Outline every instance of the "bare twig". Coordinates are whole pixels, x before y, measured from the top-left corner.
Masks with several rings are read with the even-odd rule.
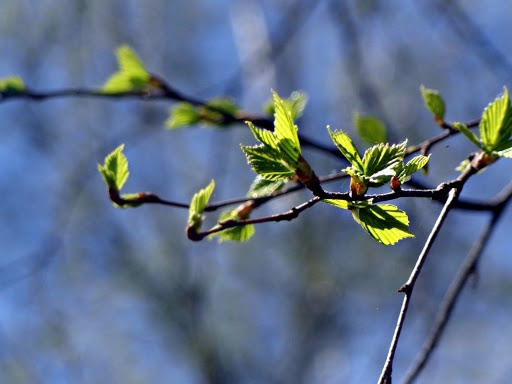
[[[470,276],[474,274],[477,264],[485,247],[487,244],[492,233],[512,196],[512,183],[509,183],[493,202],[494,208],[491,219],[483,230],[456,274],[445,295],[441,303],[431,331],[428,337],[405,376],[402,382],[404,384],[410,384],[415,380],[427,362],[438,342],[453,311],[456,302]]]
[[[415,283],[420,273],[432,246],[449,212],[454,206],[460,194],[465,183],[474,174],[479,170],[471,163],[467,168],[450,186],[450,190],[447,199],[421,252],[407,282],[397,290],[404,293],[404,298],[386,360],[378,382],[380,384],[391,384],[392,378],[392,372],[393,362],[401,331],[402,329],[410,302]]]

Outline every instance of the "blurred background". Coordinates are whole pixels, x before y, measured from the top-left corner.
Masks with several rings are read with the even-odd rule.
[[[40,102],[16,100],[0,103],[0,218],[0,381],[6,383],[225,383],[258,384],[370,383],[378,381],[403,297],[395,291],[405,282],[440,209],[440,204],[425,200],[398,201],[398,205],[408,212],[415,237],[388,248],[373,241],[343,210],[317,205],[294,221],[257,225],[255,237],[247,243],[189,242],[184,233],[188,212],[156,205],[124,210],[113,208],[95,165],[122,142],[132,171],[125,192],[150,191],[170,200],[188,202],[194,192],[216,179],[215,201],[244,196],[254,176],[238,145],[255,143],[245,125],[226,130],[192,128],[173,131],[164,128],[172,102],[65,98]],[[439,90],[447,102],[447,121],[467,121],[479,118],[484,107],[512,82],[511,3],[502,1],[440,1],[242,0],[136,1],[114,0],[4,0],[0,2],[0,77],[20,75],[28,87],[41,91],[72,87],[100,87],[116,69],[114,50],[123,43],[132,46],[150,70],[187,95],[201,99],[229,95],[246,111],[258,114],[274,88],[283,97],[298,89],[309,94],[309,103],[298,125],[302,134],[328,144],[326,125],[352,132],[353,113],[376,115],[386,123],[392,143],[408,138],[411,145],[441,133],[422,103],[419,85]],[[478,279],[461,297],[444,336],[417,383],[506,383],[512,375],[512,265],[510,258],[511,215],[506,213],[479,265]],[[443,293],[488,217],[485,213],[452,212],[418,282],[395,360],[394,379],[399,383],[427,334]],[[456,177],[454,169],[474,148],[458,137],[434,148],[429,177],[419,177],[431,186]],[[509,181],[510,162],[502,161],[469,182],[463,195],[482,200],[492,197]],[[302,192],[276,200],[256,212],[256,217],[282,212],[310,198]],[[326,175],[343,167],[336,159],[308,149],[304,153],[319,175]],[[327,184],[331,191],[347,191],[346,181]]]

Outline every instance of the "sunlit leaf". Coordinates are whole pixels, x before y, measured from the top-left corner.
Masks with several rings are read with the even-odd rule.
[[[272,92],[274,100],[275,112],[274,133],[279,147],[282,153],[282,157],[290,166],[295,167],[301,151],[298,136],[298,127],[294,124],[290,110],[280,98],[275,91]]]
[[[227,98],[215,98],[207,101],[205,106],[196,107],[197,113],[201,122],[210,125],[215,125],[220,126],[232,123],[230,119],[226,120],[226,116],[234,116],[238,111],[238,107],[231,99]]]
[[[497,151],[497,154],[502,157],[508,158],[512,158],[512,146],[509,146],[509,147],[503,150]]]
[[[484,109],[480,123],[480,130],[481,140],[484,146],[484,149],[488,152],[494,151],[509,140],[512,133],[512,112],[508,90],[505,87],[503,94],[497,98]]]
[[[340,151],[345,157],[352,165],[354,167],[361,172],[365,171],[364,170],[362,160],[353,142],[349,136],[344,132],[340,130],[336,131],[332,131],[329,126],[327,128],[330,136]]]
[[[464,124],[459,122],[454,122],[452,123],[451,123],[453,127],[459,131],[467,138],[472,142],[478,147],[482,149],[483,149],[483,145],[479,138]]]
[[[238,106],[234,103],[232,99],[224,97],[219,97],[217,98],[209,99],[206,103],[207,107],[210,107],[223,113],[231,115],[235,115],[239,110]]]
[[[365,208],[352,210],[354,219],[377,241],[387,245],[393,244],[405,238],[414,236],[409,230],[409,221],[406,213],[398,209],[396,206],[388,204],[381,204],[377,205],[371,205]]]
[[[124,154],[123,155],[124,143],[123,145],[118,146],[115,150],[106,156],[105,160],[103,165],[98,164],[98,169],[106,183],[108,187],[120,191],[124,184],[128,178],[129,174],[128,166],[128,162]]]
[[[292,120],[294,121],[299,118],[302,114],[305,107],[307,103],[307,95],[303,92],[298,91],[294,91],[289,97],[285,99],[281,99],[287,107],[291,113]],[[263,109],[265,114],[271,116],[275,115],[275,106],[273,98],[265,104]]]
[[[334,206],[340,208],[348,210],[367,207],[371,204],[371,200],[367,200],[359,201],[355,202],[341,199],[323,199],[322,202],[324,202]]]
[[[275,159],[280,158],[279,152],[279,148],[277,139],[274,133],[268,130],[263,129],[256,127],[252,122],[247,122],[248,125],[255,138],[268,148],[275,151]]]
[[[151,76],[145,68],[142,62],[130,46],[124,45],[117,49],[116,54],[119,70],[115,73],[107,80],[102,89],[103,93],[117,93],[139,91],[144,89],[149,86]]]
[[[217,238],[219,243],[225,241],[242,242],[247,241],[254,235],[255,231],[254,225],[250,224],[241,225],[226,229],[220,232],[217,232],[209,236],[209,239]],[[221,214],[218,221],[221,222],[225,220],[243,220],[248,218],[246,217],[241,217],[237,208],[232,210],[226,211]]]
[[[469,159],[465,159],[454,169],[459,172],[463,172],[468,168],[466,167],[470,164],[470,160]]]
[[[390,145],[381,143],[370,148],[366,151],[363,157],[363,164],[364,174],[369,177],[372,183],[384,183],[389,181],[403,162],[406,150],[407,140],[399,144]]]
[[[270,195],[275,192],[279,191],[281,189],[288,183],[288,179],[272,180],[265,179],[258,175],[253,182],[246,197],[252,198],[256,198]]]
[[[430,112],[435,116],[436,120],[441,121],[444,119],[445,113],[445,103],[443,99],[437,90],[430,89],[426,88],[422,85],[420,88],[425,105]]]
[[[198,113],[193,105],[187,102],[182,102],[175,104],[171,110],[170,115],[166,122],[166,128],[173,129],[188,126],[196,124],[200,122],[200,118]]]
[[[424,167],[429,162],[430,156],[419,155],[410,160],[405,166],[401,167],[400,171],[396,175],[402,184],[407,181],[410,176]]]
[[[356,113],[353,118],[353,123],[356,131],[361,138],[365,141],[370,144],[376,144],[384,142],[387,140],[387,135],[386,128],[382,121],[374,117],[368,116],[361,116]]]
[[[203,219],[203,212],[209,201],[215,187],[215,183],[213,179],[206,188],[202,189],[194,195],[191,201],[189,209],[189,213],[188,226],[197,230],[199,229],[202,223]]]
[[[0,92],[5,93],[23,93],[26,89],[25,85],[21,77],[17,76],[11,76],[4,78],[0,79]]]
[[[270,148],[263,145],[250,147],[246,146],[240,146],[246,155],[248,161],[254,171],[262,177],[269,180],[281,180],[286,179],[295,175],[295,171],[285,164],[276,156],[276,152]]]

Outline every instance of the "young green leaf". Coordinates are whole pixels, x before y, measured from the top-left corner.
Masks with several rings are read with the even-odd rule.
[[[254,235],[255,231],[254,225],[250,224],[229,228],[220,232],[217,232],[209,236],[210,240],[217,236],[219,242],[227,241],[242,242],[247,241]],[[234,210],[229,210],[222,213],[219,218],[219,222],[227,220],[240,220],[247,219],[247,217],[241,217],[238,209],[232,209]]]
[[[189,212],[188,227],[192,228],[196,231],[200,230],[203,220],[203,212],[209,201],[215,187],[215,183],[213,179],[206,188],[202,189],[194,195],[190,203]]]
[[[210,100],[203,106],[195,106],[187,102],[181,102],[176,104],[171,110],[170,116],[166,122],[166,127],[170,129],[178,128],[190,125],[201,123],[208,126],[217,126],[217,127],[229,124],[226,119],[226,116],[233,116],[238,112],[238,108],[229,98],[215,98]]]
[[[481,149],[485,148],[484,147],[482,143],[478,137],[464,124],[459,122],[451,122],[452,126],[459,131],[478,147]]]
[[[193,105],[187,102],[181,102],[174,105],[171,110],[170,116],[166,122],[166,128],[171,129],[179,128],[187,126],[196,124],[200,122],[200,118],[199,114],[196,109]]]
[[[292,167],[296,167],[296,164],[301,153],[300,144],[298,137],[298,127],[294,124],[290,110],[280,98],[276,92],[272,91],[274,101],[275,111],[274,134],[277,140],[277,142],[282,154],[282,159],[288,163]]]
[[[406,150],[407,140],[399,144],[395,144],[391,145],[382,143],[374,146],[366,150],[362,160],[363,164],[364,174],[370,178],[370,182],[376,186],[381,185],[389,181],[392,176],[395,175],[397,170],[403,162]]]
[[[105,160],[103,165],[98,164],[98,169],[108,187],[113,189],[119,192],[128,178],[129,174],[128,166],[128,162],[124,154],[123,155],[124,143],[123,145],[118,146],[115,150],[106,156]]]
[[[340,130],[336,131],[332,131],[329,126],[327,128],[330,136],[333,141],[336,145],[340,151],[345,157],[352,165],[356,169],[361,172],[365,172],[364,171],[363,163],[358,151],[350,137],[344,132]]]
[[[387,141],[387,136],[386,129],[385,125],[378,119],[374,117],[368,116],[361,116],[356,113],[353,118],[353,123],[356,131],[361,138],[368,143],[373,145]]]
[[[107,80],[102,89],[103,93],[118,93],[138,91],[145,89],[149,86],[151,76],[145,68],[142,62],[130,46],[124,45],[117,49],[116,54],[119,68],[118,72],[115,73]]]
[[[290,112],[285,104],[279,97],[277,93],[273,92],[275,111],[274,132],[262,130],[256,127],[248,121],[248,125],[256,139],[262,143],[262,145],[253,147],[241,146],[253,170],[264,178],[271,180],[281,180],[297,174],[300,180],[302,174],[311,178],[304,181],[306,186],[312,183],[313,173],[301,155],[300,145],[297,132],[298,128],[293,122]]]
[[[261,142],[264,146],[273,151],[274,151],[276,160],[280,158],[278,141],[274,133],[268,130],[258,128],[252,122],[247,122],[247,124],[256,139]]]
[[[241,146],[251,166],[256,173],[265,179],[273,181],[286,179],[295,175],[295,170],[291,168],[279,158],[279,152],[264,145],[250,147],[248,146]]]
[[[405,238],[414,236],[409,230],[409,221],[406,213],[398,209],[396,206],[388,204],[381,204],[377,205],[371,205],[365,208],[352,210],[353,217],[362,227],[366,231],[377,241],[387,245],[393,244]]]
[[[399,169],[396,175],[402,184],[407,181],[411,175],[423,168],[427,164],[429,160],[430,156],[419,155],[410,160],[409,162]]]
[[[496,152],[498,156],[508,158],[512,158],[512,142],[510,142],[510,145],[504,149]]]
[[[246,196],[250,198],[256,198],[270,195],[278,191],[284,187],[287,183],[289,179],[271,180],[266,179],[259,175],[257,175],[250,188]]]
[[[25,85],[21,77],[17,76],[11,76],[4,78],[0,79],[0,92],[5,93],[13,94],[14,93],[23,93],[26,89]]]
[[[480,123],[480,134],[483,145],[486,152],[491,152],[508,142],[512,133],[512,110],[510,104],[510,99],[508,90],[505,87],[503,94],[487,106],[484,111]]]
[[[459,172],[464,172],[467,168],[470,163],[471,163],[469,159],[465,159],[454,169]]]
[[[307,95],[303,92],[298,91],[294,91],[288,99],[281,99],[291,113],[292,121],[298,119],[302,114],[305,107],[307,103]],[[273,98],[267,102],[264,107],[263,110],[266,115],[273,116],[275,113],[275,107],[274,100]]]
[[[225,114],[228,115],[235,115],[239,110],[238,106],[230,98],[222,97],[214,98],[207,101],[205,106],[200,107],[204,114],[212,114],[213,120],[221,120],[223,116],[219,117],[213,115],[219,115]]]
[[[425,105],[430,112],[434,115],[436,121],[441,122],[443,121],[445,114],[445,103],[443,99],[437,90],[430,89],[426,88],[421,84],[420,88]]]
[[[346,200],[338,199],[323,199],[322,202],[324,202],[339,208],[348,210],[360,208],[364,208],[370,205],[371,205],[372,201],[370,200],[364,200],[355,202]]]

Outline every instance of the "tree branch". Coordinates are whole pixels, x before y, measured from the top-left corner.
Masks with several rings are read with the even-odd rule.
[[[494,230],[512,196],[512,182],[504,188],[495,201],[491,219],[485,227],[471,249],[468,255],[462,264],[447,291],[440,305],[431,331],[421,349],[405,376],[402,382],[404,384],[410,384],[415,380],[424,367],[436,346],[443,332],[455,306],[457,300],[470,276],[474,275],[478,261]]]
[[[391,384],[392,380],[392,370],[395,353],[398,345],[399,338],[401,333],[416,281],[417,280],[431,248],[435,241],[449,212],[454,206],[459,196],[466,181],[479,170],[470,163],[465,172],[460,175],[451,185],[448,197],[421,252],[407,282],[397,290],[404,293],[404,298],[386,360],[381,373],[378,384]]]

